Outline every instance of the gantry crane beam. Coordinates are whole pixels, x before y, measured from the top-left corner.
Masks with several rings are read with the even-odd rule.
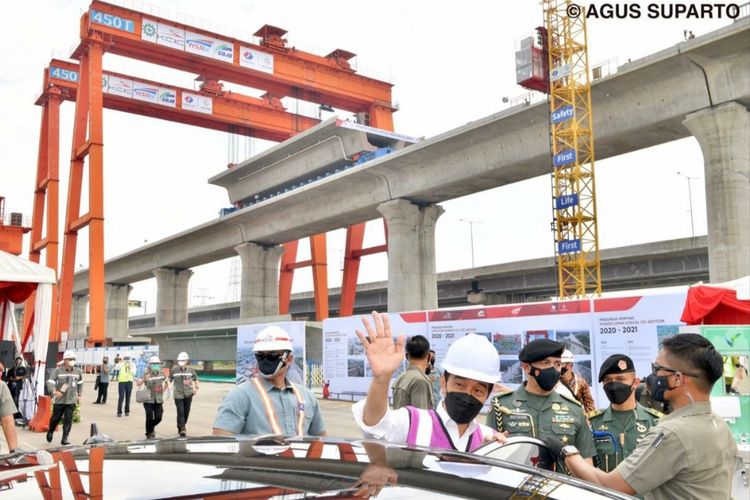
[[[369,124],[389,130],[393,129],[392,113],[395,109],[391,102],[391,84],[356,74],[348,62],[354,55],[338,48],[324,57],[287,47],[282,29],[266,25],[254,34],[262,40],[259,45],[95,0],[80,19],[80,43],[71,56],[80,61],[79,91],[76,96],[76,108],[61,271],[59,280],[58,327],[52,338],[59,340],[69,327],[72,297],[72,284],[78,232],[85,227],[89,227],[89,296],[90,342],[96,344],[105,339],[104,308],[104,290],[103,135],[102,110],[108,97],[102,90],[102,58],[104,53],[111,53],[197,74],[209,85],[203,88],[215,92],[220,91],[219,80],[267,91],[264,97],[272,104],[285,96],[367,114]],[[324,251],[315,251],[312,261],[318,320],[328,317],[326,265],[327,258]],[[88,170],[88,212],[80,213],[84,169]],[[352,272],[345,272],[344,290],[356,288],[357,266],[348,266]],[[293,268],[280,277],[280,290],[290,289]],[[312,249],[325,248],[325,235],[311,236]],[[291,250],[282,263],[282,271],[293,258]],[[355,241],[351,252],[354,256],[362,245]],[[295,133],[304,130],[298,119],[295,123]]]
[[[104,75],[135,82],[145,89],[159,89],[161,93],[173,92],[174,107],[108,93],[103,93],[103,104],[106,108],[154,118],[275,141],[282,141],[301,131],[318,124],[319,120],[286,112],[279,104],[268,99],[255,98],[232,92],[224,92],[220,95],[191,90],[105,70]],[[42,250],[46,250],[46,265],[58,272],[58,236],[59,132],[59,106],[62,101],[75,101],[79,90],[80,66],[75,62],[52,59],[44,72],[42,93],[35,103],[44,108],[42,121],[33,219],[29,259],[39,263]],[[182,109],[184,94],[204,96],[212,100],[212,113],[208,114]],[[23,339],[24,347],[30,338],[35,306],[35,298],[33,294],[26,303],[26,313],[24,317]],[[59,314],[52,314],[51,331],[56,333]],[[53,302],[57,302],[57,288],[54,289]],[[46,228],[46,235],[42,235],[42,228]]]
[[[288,112],[267,99],[252,97],[233,92],[224,92],[220,95],[187,89],[111,71],[104,71],[105,77],[112,76],[129,81],[133,81],[145,88],[168,90],[174,92],[174,107],[109,93],[103,95],[104,108],[155,118],[263,139],[280,142],[319,123],[317,119]],[[63,100],[76,101],[80,69],[78,63],[53,58],[45,72],[44,90],[54,87],[60,89]],[[201,95],[212,100],[211,114],[182,109],[182,104],[184,95]],[[46,101],[44,95],[37,100],[36,104],[41,105]]]
[[[231,82],[267,91],[278,97],[288,96],[316,103],[326,104],[348,111],[390,115],[394,110],[391,93],[392,84],[356,74],[346,59],[355,55],[342,50],[335,50],[325,58],[287,46],[281,37],[286,31],[266,25],[257,34],[263,40],[260,45],[210,32],[166,19],[94,0],[81,20],[81,43],[72,55],[77,60],[86,48],[89,30],[94,30],[103,33],[108,44],[106,52],[153,63],[192,73],[208,74],[213,79]],[[160,44],[158,36],[150,36],[153,23],[187,31],[228,45],[231,49],[231,62],[178,49],[179,43],[168,46],[169,37],[165,35]],[[253,70],[247,66],[245,53],[257,57],[272,56],[272,65],[262,65]],[[144,25],[148,27],[144,33]]]

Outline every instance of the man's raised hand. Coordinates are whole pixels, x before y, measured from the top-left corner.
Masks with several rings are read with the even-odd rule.
[[[355,331],[362,343],[374,378],[385,378],[389,379],[403,362],[405,357],[405,335],[400,335],[395,343],[393,339],[387,313],[382,314],[372,311],[372,317],[373,327],[365,316],[361,319],[368,335],[363,334],[359,329]]]

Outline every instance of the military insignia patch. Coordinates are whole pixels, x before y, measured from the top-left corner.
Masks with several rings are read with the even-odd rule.
[[[647,430],[647,428],[643,423],[639,422],[637,423],[636,424],[636,430],[640,433],[645,433]]]

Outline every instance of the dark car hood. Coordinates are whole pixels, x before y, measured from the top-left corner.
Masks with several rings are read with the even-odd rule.
[[[245,437],[239,436],[151,440],[56,448],[40,452],[30,452],[12,459],[0,459],[0,490],[9,489],[16,498],[42,498],[40,486],[57,474],[66,475],[73,487],[79,477],[84,492],[108,499],[165,498],[352,498],[355,484],[365,479],[377,484],[378,474],[397,474],[397,484],[385,486],[379,498],[435,499],[444,498],[575,498],[581,500],[600,498],[631,498],[563,475],[495,459],[461,453],[408,447],[371,441],[318,438]],[[74,498],[67,482],[62,480],[62,498]],[[48,464],[50,457],[63,465]]]

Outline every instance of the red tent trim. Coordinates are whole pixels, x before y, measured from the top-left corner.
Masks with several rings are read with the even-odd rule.
[[[686,301],[681,320],[689,325],[712,324],[726,324],[739,325],[750,324],[750,300],[741,300],[737,299],[735,290],[709,286],[698,285],[689,288]]]

